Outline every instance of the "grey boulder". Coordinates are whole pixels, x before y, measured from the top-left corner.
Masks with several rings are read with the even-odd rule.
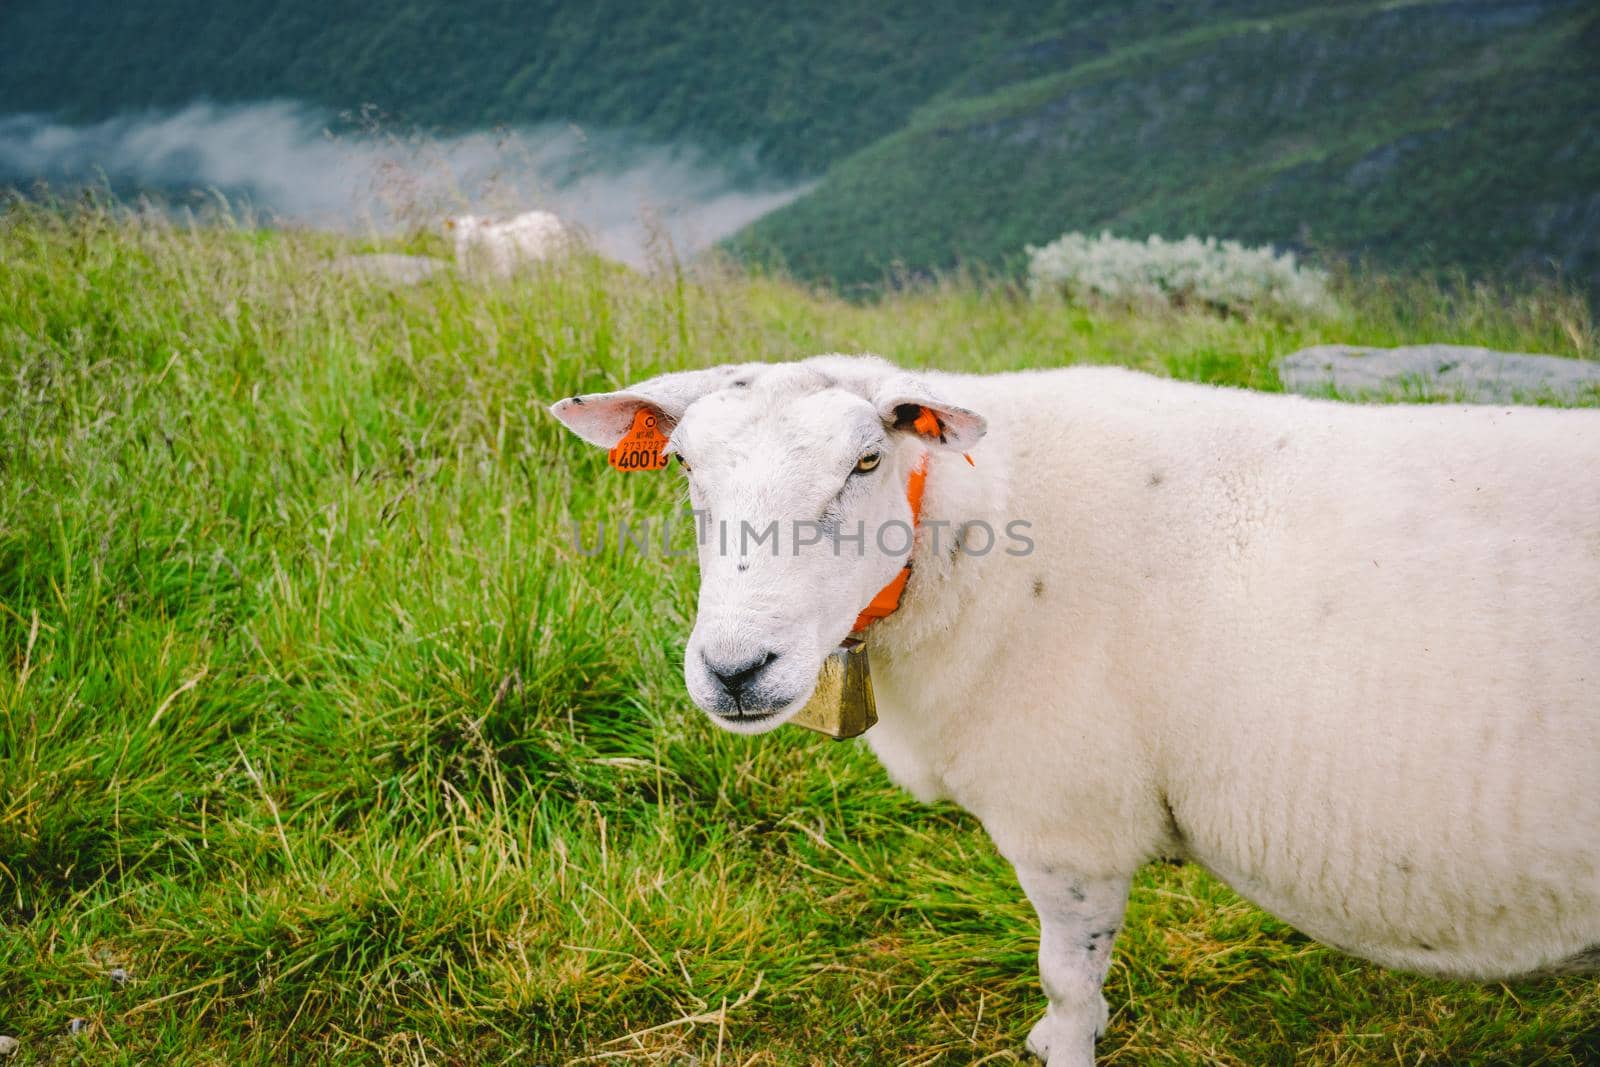
[[[1336,345],[1313,346],[1280,358],[1278,372],[1285,388],[1291,392],[1361,399],[1423,399],[1442,398],[1478,403],[1502,403],[1522,401],[1600,399],[1600,362],[1534,354],[1504,352],[1478,347],[1436,344],[1388,348],[1370,348]]]

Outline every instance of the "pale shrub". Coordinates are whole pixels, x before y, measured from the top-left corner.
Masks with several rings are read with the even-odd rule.
[[[1095,238],[1074,231],[1042,247],[1029,246],[1029,286],[1035,297],[1053,293],[1076,303],[1106,302],[1120,304],[1163,303],[1175,306],[1202,306],[1227,314],[1247,315],[1261,311],[1324,311],[1331,308],[1326,272],[1298,264],[1292,253],[1277,254],[1270,248],[1248,248],[1235,241],[1190,236],[1173,242],[1153,235],[1143,242],[1113,237],[1108,231]]]

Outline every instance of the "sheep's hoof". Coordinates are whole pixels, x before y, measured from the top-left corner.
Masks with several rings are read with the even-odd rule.
[[[1099,1006],[1099,1022],[1085,1014],[1073,1016],[1051,1009],[1031,1030],[1027,1040],[1027,1050],[1049,1067],[1093,1067],[1095,1040],[1104,1030],[1105,1007],[1103,1001]]]

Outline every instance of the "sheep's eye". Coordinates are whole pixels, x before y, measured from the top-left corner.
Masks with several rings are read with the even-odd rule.
[[[683,458],[681,454],[674,453],[674,457],[677,463],[685,472],[689,472],[692,468],[690,466]]]
[[[867,472],[876,468],[879,464],[882,456],[878,453],[871,453],[861,457],[858,461],[855,467],[855,472]]]

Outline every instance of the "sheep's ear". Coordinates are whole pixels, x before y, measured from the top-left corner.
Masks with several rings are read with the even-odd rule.
[[[550,411],[564,424],[586,442],[609,449],[614,447],[631,428],[636,414],[641,408],[654,407],[647,397],[628,391],[569,397],[550,406]],[[670,433],[671,426],[657,408],[658,423],[663,433]]]
[[[986,419],[981,415],[968,409],[945,402],[935,397],[918,382],[903,378],[891,383],[875,397],[875,405],[884,423],[894,430],[914,433],[928,442],[964,452],[972,448],[986,434]]]
[[[550,412],[583,440],[607,449],[614,447],[631,428],[636,414],[643,407],[655,412],[662,434],[670,434],[684,412],[694,401],[720,389],[748,385],[764,364],[739,364],[658,376],[617,392],[577,395],[551,405]]]

